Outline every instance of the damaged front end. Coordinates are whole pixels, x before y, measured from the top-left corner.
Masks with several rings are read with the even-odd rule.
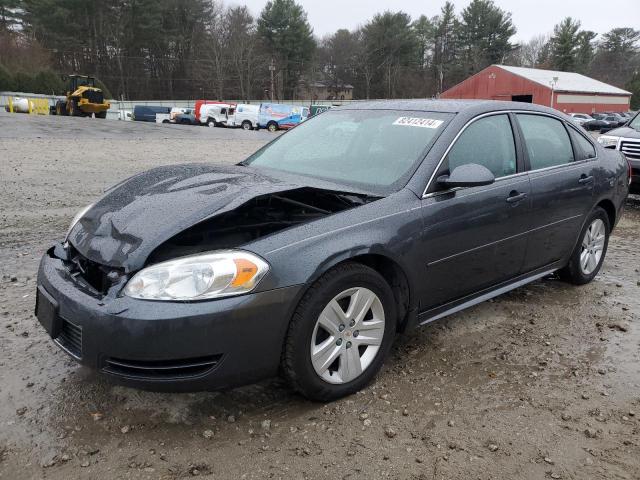
[[[62,260],[80,288],[98,297],[117,296],[135,273],[148,266],[192,255],[238,248],[257,240],[284,230],[306,224],[340,212],[366,204],[379,198],[367,194],[344,192],[330,189],[273,182],[268,187],[245,185],[232,196],[228,186],[220,187],[219,195],[211,195],[211,185],[199,184],[196,189],[174,189],[168,180],[162,180],[163,191],[158,192],[157,185],[153,194],[131,196],[125,202],[117,189],[126,188],[126,183],[111,191],[93,206],[71,231],[67,242],[52,249],[48,254]],[[121,202],[117,209],[113,207],[116,201]],[[167,205],[172,200],[176,205]]]
[[[258,196],[243,204],[234,210],[222,213],[199,223],[181,232],[159,246],[150,256],[147,263],[151,264],[179,257],[213,250],[235,248],[250,242],[285,229],[301,225],[369,202],[377,198],[366,195],[346,193],[306,187],[288,191]]]

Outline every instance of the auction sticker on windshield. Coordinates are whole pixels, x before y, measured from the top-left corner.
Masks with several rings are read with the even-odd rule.
[[[437,129],[443,122],[442,120],[438,120],[425,118],[409,117],[399,117],[395,122],[394,120],[393,125],[408,126]]]

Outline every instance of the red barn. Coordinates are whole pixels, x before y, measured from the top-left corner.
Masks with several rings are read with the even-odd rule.
[[[566,113],[625,112],[629,110],[631,93],[616,87],[576,73],[497,65],[492,65],[441,94],[440,98],[453,99],[485,99],[517,101],[550,106]]]

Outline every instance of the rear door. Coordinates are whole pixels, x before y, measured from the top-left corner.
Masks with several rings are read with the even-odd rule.
[[[524,268],[525,272],[553,264],[569,255],[573,248],[585,218],[592,207],[596,150],[586,137],[556,117],[542,114],[526,113],[518,113],[516,116],[524,143],[524,152],[531,183],[531,217],[532,223]]]
[[[423,310],[437,306],[500,283],[520,274],[525,255],[530,208],[530,189],[529,180],[515,140],[511,117],[504,113],[480,117],[467,126],[450,148],[434,176],[422,203],[424,226],[421,249],[426,267],[426,273],[421,291]],[[434,183],[439,176],[448,174],[456,167],[471,163],[480,164],[492,171],[497,180],[493,185],[443,190]]]

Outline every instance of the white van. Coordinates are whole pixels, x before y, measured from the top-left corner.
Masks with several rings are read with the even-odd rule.
[[[244,104],[238,104],[235,109],[235,114],[231,117],[230,115],[227,125],[234,127],[240,127],[245,130],[258,129],[258,117],[260,109],[260,105]]]
[[[229,104],[207,104],[200,107],[200,116],[198,120],[201,124],[205,124],[210,127],[221,126],[228,126],[228,118],[234,116],[235,105]]]

